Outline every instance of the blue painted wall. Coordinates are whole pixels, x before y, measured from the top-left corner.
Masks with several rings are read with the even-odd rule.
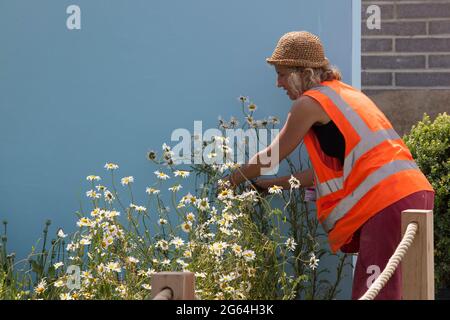
[[[354,0],[282,0],[277,2],[256,0],[239,1],[181,0],[163,1],[125,0],[0,0],[0,218],[9,220],[9,248],[23,258],[39,236],[46,219],[52,219],[54,229],[61,225],[68,231],[74,231],[75,213],[90,186],[84,178],[91,173],[106,177],[105,162],[114,162],[120,165],[119,177],[133,175],[140,198],[145,198],[144,189],[153,179],[153,174],[145,156],[148,149],[159,148],[163,142],[169,142],[172,129],[179,128],[193,129],[193,120],[202,120],[204,128],[215,127],[218,115],[227,117],[241,113],[236,99],[240,94],[250,96],[257,105],[259,116],[276,115],[284,120],[292,102],[275,85],[275,71],[264,61],[272,52],[280,36],[289,31],[307,30],[319,35],[324,42],[327,57],[344,72],[344,82],[359,85],[359,49],[360,3]],[[71,3],[81,7],[81,30],[68,30],[66,26],[66,9]],[[349,291],[348,283],[344,289],[344,297]]]

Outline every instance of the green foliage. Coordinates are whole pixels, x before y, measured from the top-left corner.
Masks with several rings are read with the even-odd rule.
[[[410,150],[417,163],[432,185],[435,191],[434,222],[435,258],[436,288],[450,288],[450,282],[450,186],[450,116],[445,113],[439,114],[433,122],[426,113],[421,121],[413,126],[409,134],[405,135],[403,139]]]

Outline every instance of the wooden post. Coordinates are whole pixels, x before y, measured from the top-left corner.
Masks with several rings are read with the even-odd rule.
[[[194,273],[190,272],[161,272],[154,274],[152,278],[151,299],[153,299],[162,291],[167,288],[171,289],[172,293],[172,300],[195,300],[195,278]]]
[[[413,242],[402,260],[402,266],[403,300],[435,300],[434,275],[434,249],[433,210],[420,210],[412,209],[402,211],[402,238],[409,223],[414,222],[418,223],[418,229]]]

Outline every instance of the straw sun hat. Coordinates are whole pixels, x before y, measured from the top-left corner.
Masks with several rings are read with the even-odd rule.
[[[329,62],[325,56],[323,46],[319,37],[306,31],[296,31],[292,32],[289,32],[281,37],[271,57],[265,60],[270,64],[296,67],[303,67],[318,68],[326,66]]]

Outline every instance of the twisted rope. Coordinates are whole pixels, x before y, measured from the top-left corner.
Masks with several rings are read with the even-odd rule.
[[[173,300],[173,293],[172,289],[168,288],[165,288],[157,294],[153,299],[154,300]]]
[[[384,270],[363,296],[358,300],[373,300],[377,296],[379,292],[385,285],[391,277],[400,263],[408,249],[412,243],[416,234],[418,227],[418,223],[413,222],[408,225],[405,234],[402,240],[389,260]]]

